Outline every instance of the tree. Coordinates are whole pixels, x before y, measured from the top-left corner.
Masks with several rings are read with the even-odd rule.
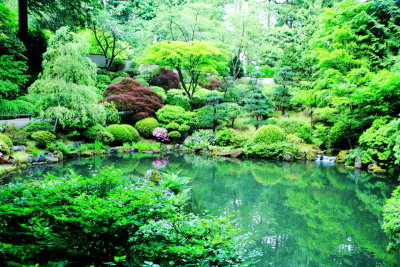
[[[275,102],[277,106],[281,111],[283,116],[285,113],[285,109],[287,106],[292,96],[290,92],[289,91],[290,87],[294,85],[293,79],[294,73],[293,73],[291,68],[289,67],[282,67],[277,73],[274,77],[274,82],[278,84],[275,88],[274,92],[273,93]]]
[[[254,124],[257,130],[259,126],[264,124],[269,115],[274,112],[274,105],[270,98],[269,98],[262,93],[260,89],[260,85],[258,83],[256,79],[250,81],[251,85],[251,89],[244,100],[245,104],[243,108],[245,111],[249,112],[253,119],[249,121]]]
[[[201,119],[202,122],[211,122],[213,131],[214,133],[218,124],[225,120],[228,115],[226,111],[226,103],[223,103],[223,97],[218,94],[214,92],[213,92],[203,100],[208,104],[202,109],[204,109],[202,113]]]
[[[64,126],[67,121],[74,122],[81,127],[89,126],[95,124],[104,124],[106,117],[106,111],[103,105],[97,104],[99,100],[99,96],[96,92],[96,66],[90,59],[86,57],[89,47],[78,35],[70,31],[69,27],[62,27],[50,38],[48,49],[44,55],[43,70],[38,80],[34,82],[29,89],[29,93],[37,96],[36,108],[39,112],[40,117],[52,119],[55,121],[54,128],[56,129],[59,123]]]
[[[167,91],[170,89],[179,89],[180,87],[179,77],[173,72],[164,67],[160,69],[159,73],[155,74],[148,83],[152,86],[156,86],[161,87],[165,90]]]
[[[119,82],[110,84],[104,92],[104,98],[101,102],[106,102],[113,103],[119,111],[130,111],[134,112],[134,120],[139,120],[148,117],[154,117],[156,113],[159,109],[163,107],[163,101],[162,97],[155,92],[149,88],[140,85],[140,83],[131,78],[124,78]]]
[[[235,103],[226,103],[226,107],[225,105],[227,116],[226,114],[226,118],[230,123],[231,128],[234,128],[234,124],[236,119],[238,118],[242,111],[242,107]]]
[[[135,21],[131,20],[126,22],[122,22],[114,16],[115,11],[103,10],[96,14],[89,25],[89,28],[92,32],[96,41],[97,45],[100,49],[106,60],[106,68],[110,70],[115,59],[130,48],[130,44],[135,44],[135,38],[134,34],[137,29],[134,27]]]
[[[213,43],[196,41],[192,42],[185,42],[175,41],[169,42],[163,41],[150,46],[145,50],[145,57],[141,60],[145,63],[150,64],[154,64],[167,67],[174,69],[178,72],[182,88],[191,101],[198,85],[199,80],[201,76],[207,73],[218,74],[218,71],[227,69],[227,52]]]

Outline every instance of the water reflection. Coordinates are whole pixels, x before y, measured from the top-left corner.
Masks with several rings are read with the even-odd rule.
[[[341,166],[328,166],[311,162],[299,162],[291,163],[229,159],[215,160],[207,157],[184,154],[155,155],[143,154],[117,155],[74,160],[59,166],[47,168],[41,167],[15,179],[40,179],[44,173],[64,176],[74,173],[86,176],[94,174],[107,166],[120,169],[127,175],[143,176],[146,170],[156,168],[166,172],[179,172],[183,176],[192,177],[193,194],[189,207],[191,211],[200,214],[206,213],[217,216],[234,214],[235,223],[251,234],[257,245],[265,255],[260,259],[259,266],[374,266],[394,266],[400,259],[386,252],[387,240],[380,228],[382,206],[395,186],[386,179],[377,178],[365,172],[348,170]]]

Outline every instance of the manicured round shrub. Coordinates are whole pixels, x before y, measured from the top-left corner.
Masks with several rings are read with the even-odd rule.
[[[114,138],[114,142],[122,143],[127,142],[131,142],[132,140],[131,134],[128,129],[123,126],[119,124],[114,124],[106,127],[105,130],[109,132]]]
[[[56,140],[56,136],[50,132],[48,131],[38,131],[36,132],[35,132],[31,135],[32,139],[36,141],[37,142],[37,146],[40,147],[45,148]]]
[[[153,132],[155,128],[157,128],[159,124],[157,120],[155,118],[149,117],[150,118],[146,118],[139,121],[135,124],[135,128],[139,131],[140,135],[147,138],[151,137]]]
[[[159,95],[165,100],[167,97],[167,95],[165,91],[162,87],[154,86],[150,86],[150,90],[151,89]]]
[[[0,134],[0,152],[7,154],[7,155],[11,153],[13,149],[13,143],[11,139],[11,138],[4,134]]]
[[[177,131],[172,131],[169,133],[169,137],[172,138],[180,138],[181,136],[181,134]]]
[[[285,134],[294,134],[299,133],[301,129],[305,124],[304,122],[297,119],[289,118],[283,118],[285,119],[281,119],[275,124],[285,132]]]
[[[140,135],[138,131],[132,126],[127,124],[121,124],[121,126],[125,127],[128,131],[129,132],[132,139],[132,142],[136,142],[139,141],[140,137]]]
[[[193,120],[195,115],[193,112],[185,111],[185,109],[179,106],[165,105],[164,107],[158,110],[156,114],[159,121],[166,124],[173,122],[175,122],[179,124],[189,124],[194,121]]]
[[[112,134],[106,130],[103,126],[99,125],[94,125],[84,132],[84,136],[90,140],[95,141],[99,141],[105,143],[109,143],[115,140]]]
[[[45,121],[33,121],[26,124],[25,128],[27,132],[31,134],[31,133],[39,131],[46,131],[53,132],[54,126],[54,125],[49,122]]]
[[[174,122],[171,123],[170,122],[167,126],[166,124],[166,129],[171,130],[178,130],[179,128],[179,124]]]
[[[271,144],[285,140],[285,134],[282,129],[274,125],[267,125],[262,127],[256,131],[253,137],[253,142],[256,144]]]
[[[35,112],[35,108],[33,104],[23,100],[13,100],[12,102],[16,107],[19,114],[34,114]]]
[[[183,124],[181,125],[180,125],[178,130],[180,131],[178,132],[186,132],[190,130],[190,126],[186,125],[187,124]]]
[[[171,105],[175,106],[179,106],[185,109],[186,110],[191,110],[191,105],[188,100],[177,97],[169,96],[165,99],[165,103]]]

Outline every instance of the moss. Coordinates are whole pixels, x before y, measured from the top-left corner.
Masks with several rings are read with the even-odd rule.
[[[93,151],[90,150],[86,150],[80,153],[80,155],[84,157],[90,157],[94,155]]]
[[[12,156],[16,162],[22,163],[26,163],[28,162],[27,160],[30,155],[31,154],[21,151],[17,152],[15,152]]]
[[[335,162],[338,163],[345,163],[346,161],[346,156],[348,153],[348,151],[347,150],[344,150],[340,151],[338,155],[336,157]]]
[[[382,174],[387,172],[387,170],[380,167],[381,166],[375,165],[370,167],[369,166],[368,170],[373,173],[378,174]]]
[[[306,155],[306,159],[310,161],[315,160],[317,155],[317,154],[315,150],[311,150],[307,152]]]

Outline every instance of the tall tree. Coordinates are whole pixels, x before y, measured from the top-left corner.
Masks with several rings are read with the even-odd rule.
[[[200,77],[208,73],[218,74],[218,72],[227,69],[227,62],[228,60],[226,51],[225,51],[214,44],[209,42],[202,42],[198,41],[192,42],[185,42],[175,41],[169,42],[163,41],[148,47],[145,53],[145,57],[141,59],[145,63],[168,67],[174,69],[178,72],[182,88],[188,97],[192,99],[197,88]]]

